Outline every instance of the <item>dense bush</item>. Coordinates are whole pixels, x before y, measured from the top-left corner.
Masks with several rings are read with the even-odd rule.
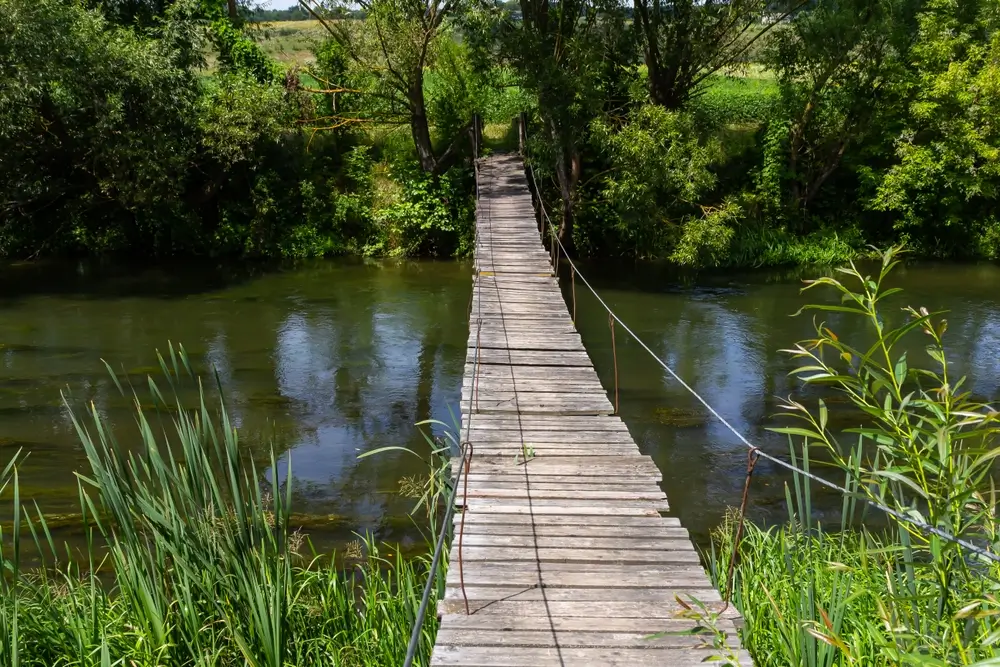
[[[682,16],[662,15],[645,27],[643,50],[608,37],[592,41],[590,57],[618,67],[625,49],[631,99],[623,102],[606,83],[596,88],[604,102],[572,103],[580,158],[569,178],[560,179],[560,191],[545,187],[551,208],[571,223],[576,215],[574,239],[581,253],[664,257],[680,263],[707,266],[837,261],[865,253],[867,245],[906,241],[918,254],[942,257],[998,257],[1000,228],[995,211],[1000,185],[1000,141],[995,122],[1000,41],[995,2],[980,0],[822,0],[793,11],[787,21],[758,23],[741,34],[752,49],[711,55],[700,74],[685,78],[685,47],[697,30],[720,28],[714,14],[690,8]],[[666,132],[651,125],[650,107],[692,119],[685,132]],[[594,1],[586,6],[606,19],[607,30],[631,34],[626,22],[618,26],[617,8]],[[543,146],[532,150],[541,175],[548,178],[556,152]],[[753,4],[729,6],[732,23],[750,26]],[[533,126],[535,143],[555,143],[539,109]],[[691,170],[680,189],[675,178],[676,155],[685,155]],[[544,85],[531,83],[532,71],[523,67],[521,83],[542,90]],[[647,66],[654,60],[659,70],[656,91]],[[568,65],[553,80],[577,76]],[[669,33],[655,50],[651,34]],[[720,147],[708,160],[706,149]],[[694,24],[692,35],[680,29]]]
[[[188,0],[174,4],[141,27],[108,21],[100,5],[90,10],[70,0],[0,0],[0,233],[0,256],[26,257],[42,254],[124,253],[162,256],[184,254],[299,257],[349,252],[397,254],[461,251],[469,227],[471,182],[451,174],[431,183],[408,185],[406,199],[383,214],[376,213],[372,171],[375,160],[402,162],[413,159],[412,147],[371,147],[372,139],[355,125],[328,130],[323,116],[365,108],[356,98],[303,92],[294,73],[285,74],[235,22]],[[319,71],[333,79],[346,70],[345,55],[327,43],[320,50]],[[217,50],[218,73],[204,77],[202,52],[210,46]],[[382,230],[393,225],[407,230],[397,239]],[[399,222],[408,216],[420,216],[420,225]],[[417,209],[402,213],[403,204]],[[463,106],[455,114],[470,114]]]

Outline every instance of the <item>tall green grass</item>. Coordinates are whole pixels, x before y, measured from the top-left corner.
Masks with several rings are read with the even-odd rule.
[[[846,479],[841,529],[831,533],[812,521],[810,484],[802,475],[788,491],[789,521],[769,530],[750,525],[738,548],[733,543],[735,516],[716,533],[711,567],[716,585],[726,589],[726,568],[735,549],[739,550],[731,598],[747,620],[742,638],[759,667],[783,665],[831,666],[836,665],[1000,665],[1000,551],[1000,497],[996,494],[995,464],[1000,455],[1000,412],[971,398],[950,368],[944,345],[945,321],[925,309],[904,308],[900,317],[886,310],[886,300],[900,291],[884,284],[898,262],[898,249],[886,252],[877,276],[862,275],[853,264],[833,276],[808,282],[807,289],[826,285],[839,299],[807,307],[831,318],[831,323],[816,318],[816,336],[787,350],[800,363],[795,372],[808,385],[820,385],[845,396],[858,410],[858,427],[835,434],[822,399],[814,407],[790,398],[783,407],[797,420],[793,426],[773,429],[804,441],[800,465],[821,460],[833,465]],[[838,336],[833,327],[846,316],[867,322],[868,334],[851,341]],[[872,529],[876,508],[866,517],[855,516],[859,506],[881,503],[897,515],[882,513]],[[923,338],[925,358],[908,357],[914,335]]]
[[[79,475],[79,495],[87,546],[82,554],[57,546],[38,506],[22,507],[15,460],[3,471],[2,484],[12,496],[15,514],[11,533],[3,536],[0,612],[0,664],[14,667],[68,665],[186,666],[385,665],[401,664],[427,574],[427,558],[397,561],[382,555],[370,538],[340,558],[318,558],[305,537],[289,529],[293,477],[290,463],[281,486],[268,486],[252,463],[247,463],[224,406],[210,407],[199,381],[200,405],[187,410],[177,398],[177,382],[192,374],[183,350],[172,350],[160,363],[170,389],[166,395],[150,379],[159,414],[146,414],[136,395],[135,442],[120,443],[96,406],[72,418],[90,468]],[[43,557],[43,566],[27,570],[21,564],[22,541],[29,538]],[[432,614],[422,637],[417,664],[427,664],[435,630]],[[270,466],[278,479],[274,454]]]

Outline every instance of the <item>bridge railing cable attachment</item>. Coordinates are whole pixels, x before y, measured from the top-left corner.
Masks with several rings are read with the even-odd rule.
[[[566,261],[573,276],[574,321],[575,317],[575,285],[577,277],[607,313],[612,327],[616,323],[659,365],[683,388],[694,398],[717,420],[743,444],[754,457],[763,458],[780,467],[847,496],[858,497],[857,493],[769,453],[752,443],[727,420],[665,361],[651,349],[649,345],[620,318],[580,271],[556,231],[557,227],[547,211],[535,171],[529,162],[525,160],[525,167],[531,178],[531,184],[538,199],[538,209],[544,217],[543,229],[547,231],[552,245]],[[961,547],[970,553],[992,562],[1000,563],[1000,555],[962,538],[957,537],[933,525],[890,507],[871,498],[861,496],[860,500],[903,523],[910,525],[927,535],[932,535]],[[616,413],[618,412],[617,399],[618,393],[617,362],[616,358],[615,392],[616,396]],[[748,483],[753,470],[751,465],[748,472]],[[526,138],[527,133],[525,128],[523,133]]]

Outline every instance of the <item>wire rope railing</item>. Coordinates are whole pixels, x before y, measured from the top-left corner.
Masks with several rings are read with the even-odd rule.
[[[741,524],[747,499],[747,489],[757,458],[763,458],[788,471],[845,495],[856,497],[857,493],[769,453],[752,443],[665,361],[651,349],[649,345],[625,323],[584,276],[567,251],[546,208],[534,168],[526,161],[525,166],[530,176],[539,204],[538,208],[543,218],[540,222],[541,234],[549,236],[553,260],[557,262],[560,257],[565,259],[571,271],[574,322],[576,318],[576,279],[578,278],[608,315],[613,336],[615,322],[660,366],[748,449],[747,481],[744,491],[740,518]],[[867,497],[859,497],[868,505],[927,534],[957,545],[991,562],[1000,563],[1000,555],[921,520]],[[618,388],[617,355],[615,351],[615,392],[617,413]],[[527,130],[523,127],[522,136],[527,137]],[[558,264],[553,266],[558,272]]]
[[[412,667],[416,658],[431,596],[437,582],[445,541],[450,533],[449,526],[454,515],[460,482],[460,477],[464,477],[464,495],[468,490],[468,477],[474,450],[473,446],[469,440],[475,390],[470,388],[466,417],[465,437],[461,440],[459,460],[454,468],[454,481],[446,503],[445,511],[428,570],[427,578],[419,606],[415,616],[402,667]],[[480,362],[479,345],[483,320],[481,312],[482,300],[477,298],[480,287],[477,274],[474,280],[469,306],[469,315],[471,319],[473,301],[478,303],[476,342],[476,352],[473,363],[473,377],[478,380]],[[472,119],[472,143],[476,201],[478,206],[480,190],[480,172],[478,160],[481,148],[481,122],[477,113]],[[465,591],[462,561],[462,539],[464,532],[464,516],[463,512],[458,533],[459,577],[467,614],[469,613],[469,603]]]

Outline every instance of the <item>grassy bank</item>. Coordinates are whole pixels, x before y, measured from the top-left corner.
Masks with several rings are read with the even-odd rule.
[[[774,429],[805,442],[792,450],[792,462],[844,486],[840,530],[827,530],[811,517],[811,496],[820,487],[801,474],[786,492],[789,520],[769,529],[749,524],[740,543],[735,542],[739,517],[734,514],[714,534],[712,577],[721,591],[731,590],[732,600],[747,621],[741,637],[758,667],[860,665],[975,665],[979,667],[1000,664],[1000,552],[1000,499],[997,495],[993,464],[1000,455],[1000,415],[990,406],[975,402],[962,388],[962,380],[951,376],[943,342],[945,322],[925,309],[907,308],[903,319],[883,309],[880,302],[895,292],[884,284],[895,263],[895,251],[888,252],[879,275],[866,277],[851,268],[843,272],[844,283],[828,277],[809,284],[829,286],[842,297],[840,305],[811,306],[821,314],[864,318],[871,335],[864,341],[843,340],[817,317],[817,338],[801,342],[789,351],[800,362],[796,373],[808,384],[823,385],[843,395],[858,410],[858,427],[839,434],[829,427],[823,400],[811,407],[790,398],[784,406],[795,425]],[[927,342],[925,359],[908,358],[903,347],[915,335]],[[731,589],[727,571],[735,553],[735,566]],[[887,507],[895,516],[869,506],[873,503]]]
[[[5,570],[0,598],[0,663],[13,666],[98,665],[156,666],[243,665],[279,667],[289,665],[385,666],[402,663],[426,578],[428,559],[394,560],[395,550],[382,550],[370,540],[361,540],[345,553],[321,557],[313,552],[307,536],[290,529],[293,470],[283,470],[285,482],[275,486],[263,483],[260,472],[247,463],[224,407],[208,407],[202,392],[201,404],[192,411],[150,383],[150,391],[159,399],[156,411],[136,410],[136,429],[130,442],[118,442],[98,410],[73,418],[90,467],[79,474],[80,519],[89,546],[80,554],[54,542],[41,510],[20,496],[15,458],[3,473],[4,494],[14,499],[14,528],[3,536],[2,564]],[[170,387],[191,373],[183,353],[171,353],[162,370]],[[44,567],[27,570],[20,564],[26,539],[43,555]],[[422,636],[417,664],[427,664],[435,628],[432,614]]]

